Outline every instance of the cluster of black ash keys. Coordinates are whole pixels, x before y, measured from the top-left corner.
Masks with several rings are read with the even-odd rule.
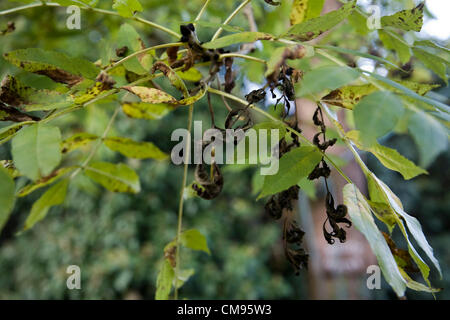
[[[290,102],[295,102],[294,84],[302,77],[301,71],[288,67],[285,62],[286,59],[298,59],[302,56],[301,46],[291,49],[287,48],[276,70],[267,77],[267,85],[262,88],[254,90],[245,96],[248,103],[246,107],[230,111],[225,122],[225,129],[218,128],[214,121],[214,115],[208,93],[208,102],[210,107],[212,127],[223,131],[225,140],[225,130],[230,128],[246,130],[253,126],[248,107],[265,99],[267,88],[272,94],[272,98],[277,99],[276,106],[283,100],[283,119],[289,114]],[[283,231],[283,239],[285,254],[288,260],[295,269],[296,274],[308,264],[308,255],[302,247],[304,233],[299,227],[294,217],[294,210],[293,205],[298,198],[300,187],[297,185],[272,196],[265,205],[265,210],[273,219],[278,220],[284,216]],[[210,75],[207,80],[208,84],[218,78],[217,74],[223,65],[226,70],[224,91],[229,92],[234,88],[234,75],[232,71],[232,58],[228,58],[223,62],[219,60],[220,54],[224,53],[224,49],[207,50],[202,47],[202,43],[198,41],[193,24],[179,28],[183,36],[180,41],[187,43],[188,53],[186,57],[178,60],[177,55],[178,48],[167,50],[171,67],[179,67],[184,65],[184,71],[193,66],[196,61],[212,61]],[[312,180],[324,178],[327,193],[326,198],[326,210],[327,218],[323,225],[323,234],[329,244],[333,244],[337,238],[343,243],[346,239],[346,231],[338,225],[344,222],[349,228],[352,224],[346,217],[348,208],[342,204],[335,207],[333,196],[329,190],[327,180],[330,175],[330,169],[323,158],[309,175],[308,179]],[[216,163],[212,163],[211,170],[207,170],[206,166],[202,164],[197,165],[195,172],[196,182],[191,186],[199,197],[209,200],[216,198],[222,191],[224,180],[219,168]],[[336,143],[336,139],[326,140],[326,129],[321,108],[317,107],[313,117],[313,123],[321,129],[313,138],[313,142],[323,153]],[[282,138],[279,143],[279,158],[294,148],[300,147],[298,136],[291,132],[291,139]],[[296,119],[292,125],[285,121],[291,128],[300,131]],[[235,126],[237,119],[243,121],[242,125]],[[281,92],[281,97],[277,98],[275,88]],[[328,221],[332,231],[328,231],[326,225]],[[205,143],[203,147],[209,145]],[[220,81],[218,85],[220,90]]]

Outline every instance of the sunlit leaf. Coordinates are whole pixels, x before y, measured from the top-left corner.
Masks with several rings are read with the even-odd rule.
[[[99,137],[95,135],[89,133],[83,132],[75,134],[69,138],[62,141],[61,148],[62,153],[69,153],[90,143],[98,139]]]
[[[31,193],[36,190],[53,183],[74,170],[76,168],[74,167],[68,167],[57,170],[48,176],[42,178],[32,183],[27,185],[20,190],[17,194],[18,197],[23,197]]]
[[[175,108],[167,104],[156,104],[140,102],[141,103],[126,103],[122,105],[122,109],[126,115],[132,118],[145,119],[153,120],[157,120],[162,118],[169,113]]]
[[[113,9],[115,9],[121,16],[126,17],[131,17],[137,12],[142,12],[143,8],[139,1],[140,0],[114,0],[113,5]]]
[[[116,137],[110,137],[105,139],[104,140],[104,144],[110,149],[119,152],[129,158],[144,159],[152,158],[153,159],[162,160],[167,159],[168,155],[160,150],[159,148],[152,143],[146,142],[138,142],[128,138]]]
[[[87,176],[107,189],[113,192],[117,192],[138,193],[140,190],[140,184],[138,175],[130,168],[124,164],[114,164],[106,162],[94,162],[84,169]]]
[[[193,250],[197,250],[207,252],[205,253],[211,254],[210,250],[209,250],[205,236],[199,231],[196,229],[192,229],[184,231],[181,235],[180,240],[180,241],[182,245]]]
[[[385,16],[381,18],[381,25],[384,27],[389,26],[398,28],[407,31],[414,30],[412,31],[420,32],[423,24],[423,19],[424,1],[414,8],[410,10],[403,10],[389,16]]]

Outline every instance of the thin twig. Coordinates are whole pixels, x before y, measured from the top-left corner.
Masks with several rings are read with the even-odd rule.
[[[206,9],[208,5],[211,0],[206,0],[205,4],[203,6],[195,19],[195,21],[199,21],[201,18],[201,17]]]
[[[176,239],[176,262],[174,270],[175,285],[174,292],[174,299],[177,300],[178,298],[178,279],[180,260],[180,246],[181,242],[180,239],[182,231],[182,220],[183,214],[184,196],[184,192],[186,185],[188,170],[189,161],[190,155],[191,141],[190,137],[192,128],[192,121],[193,117],[194,105],[190,105],[189,108],[188,123],[188,127],[187,129],[189,134],[187,139],[186,144],[184,159],[184,169],[179,199],[178,220],[177,234]]]
[[[224,22],[223,25],[227,25],[240,11],[241,10],[252,0],[246,0],[242,3],[236,8]],[[222,32],[223,31],[223,27],[220,27],[216,32],[212,38],[211,41],[212,41],[218,38]]]
[[[37,2],[39,3],[35,3],[23,6],[2,11],[0,11],[0,16],[32,8],[39,7],[65,7],[57,3]],[[153,22],[146,19],[135,16],[128,18],[129,19],[139,22],[160,30],[177,38],[181,38],[181,35],[178,33],[165,27]],[[85,6],[81,6],[80,9],[114,16],[118,16],[124,18],[128,17],[121,16],[118,12],[96,8]]]
[[[111,118],[101,137],[88,156],[81,166],[74,171],[70,177],[70,179],[72,179],[81,172],[81,170],[85,169],[86,167],[95,155],[99,149],[100,146],[104,140],[107,136],[112,127],[113,124],[117,116],[120,109],[121,109],[120,106],[115,109],[114,113]]]

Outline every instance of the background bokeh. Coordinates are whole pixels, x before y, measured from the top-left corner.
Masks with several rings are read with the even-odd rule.
[[[165,245],[174,238],[176,231],[178,195],[183,169],[167,162],[127,160],[103,147],[96,157],[113,162],[125,161],[138,172],[143,190],[138,195],[112,194],[79,175],[71,185],[65,204],[51,210],[46,219],[27,232],[16,236],[33,203],[43,192],[37,191],[27,198],[18,200],[10,220],[0,236],[0,299],[150,299],[154,298],[156,278]],[[207,238],[212,255],[201,252],[182,251],[183,267],[195,269],[195,273],[181,289],[181,297],[191,299],[308,299],[312,285],[305,270],[297,277],[284,257],[281,239],[281,226],[265,215],[262,201],[257,202],[252,188],[255,167],[224,167],[225,186],[222,195],[212,202],[190,197],[185,204],[184,228],[198,228]],[[65,24],[67,15],[64,8],[36,8],[7,16],[0,16],[0,30],[11,20],[15,22],[16,32],[0,38],[0,54],[19,48],[36,47],[60,51],[96,62],[107,44],[112,42],[123,19],[82,12],[82,30],[67,30]],[[396,173],[385,168],[374,158],[367,156],[369,166],[402,200],[406,210],[419,219],[443,269],[444,281],[432,274],[432,284],[445,290],[436,295],[437,299],[450,299],[450,225],[449,164],[450,154],[448,150],[436,158],[427,169],[428,174],[406,182]],[[158,121],[134,120],[120,113],[112,134],[155,143],[164,151],[169,152],[174,143],[169,140],[173,129],[187,126],[187,110],[181,108]],[[203,2],[198,0],[182,1],[140,0],[145,9],[144,16],[176,31],[180,23],[194,19]],[[117,103],[112,100],[96,104],[58,120],[65,138],[80,130],[101,135]],[[274,9],[260,0],[252,4],[259,30],[277,33],[285,29],[287,5]],[[416,163],[421,159],[417,148],[409,135],[398,133],[384,137],[382,143],[397,150]],[[238,72],[237,94],[242,96],[250,82],[262,83],[262,70],[255,63],[243,62]],[[227,0],[213,1],[206,12],[205,20],[219,24],[235,7],[238,1]],[[358,48],[377,44],[344,29],[331,37],[333,42]],[[42,88],[51,87],[53,83],[40,76],[24,74],[0,58],[0,77],[11,72]],[[366,275],[362,272],[357,297],[367,299],[383,299],[396,298],[384,281],[381,290],[370,291],[364,286]],[[165,34],[132,22],[148,46],[170,40]],[[82,290],[66,290],[67,265],[80,265],[82,272]],[[383,12],[391,12],[412,5],[414,1],[373,1],[383,6]],[[209,123],[206,103],[196,104],[194,118]],[[431,73],[418,67],[413,76],[424,81],[440,82]],[[216,29],[204,27],[198,30],[199,39],[205,40],[211,37]],[[232,25],[248,29],[248,21],[242,14],[233,20]],[[430,294],[418,293],[408,290],[408,299],[434,299]],[[9,145],[1,145],[0,159],[10,159]],[[256,53],[262,57],[270,56],[271,48],[269,43]],[[17,2],[1,1],[0,10],[22,5]],[[444,85],[437,92],[448,100],[450,89]],[[219,123],[224,123],[224,107],[217,109]],[[334,297],[345,297],[346,283],[338,288],[342,292]],[[110,1],[100,1],[100,6],[108,8]],[[76,158],[82,160],[84,153],[77,150]],[[221,106],[222,102],[214,97],[213,105]],[[440,38],[440,43],[446,46],[449,40]],[[188,182],[194,179],[191,171]]]

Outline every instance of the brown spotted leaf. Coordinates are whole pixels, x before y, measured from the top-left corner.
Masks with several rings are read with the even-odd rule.
[[[80,82],[84,79],[95,79],[100,70],[92,63],[83,59],[70,57],[63,53],[52,51],[48,51],[37,48],[30,48],[28,49],[23,49],[10,52],[4,54],[5,60],[29,72],[44,75],[50,78],[56,82],[67,84],[71,86]]]
[[[381,25],[384,27],[389,26],[398,28],[407,31],[414,30],[412,31],[420,32],[423,24],[423,20],[424,2],[422,2],[414,8],[410,10],[403,10],[396,13],[392,15],[383,17],[381,19]]]
[[[355,0],[349,2],[341,7],[340,9],[330,12],[322,16],[305,21],[303,23],[297,24],[291,27],[282,37],[294,40],[304,41],[308,41],[313,39],[321,35],[321,34],[337,25],[349,16],[357,4]]]

